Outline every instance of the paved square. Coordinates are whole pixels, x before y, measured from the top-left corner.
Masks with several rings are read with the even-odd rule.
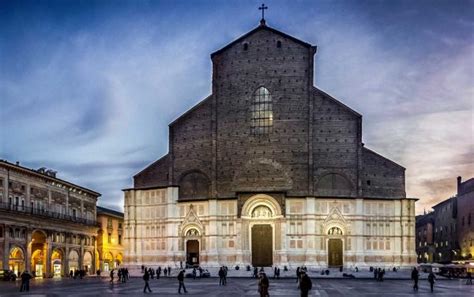
[[[177,280],[173,277],[150,280],[150,285],[153,292],[148,294],[142,293],[144,283],[141,278],[132,278],[128,283],[110,285],[107,279],[88,278],[81,280],[66,279],[60,280],[52,279],[32,281],[30,292],[19,293],[20,282],[0,282],[0,296],[49,296],[53,297],[66,296],[141,296],[145,295],[168,296],[177,296]],[[466,286],[462,280],[441,280],[436,283],[435,293],[429,292],[429,287],[426,280],[420,281],[420,288],[417,294],[413,292],[411,280],[389,280],[379,283],[372,280],[322,279],[313,279],[313,287],[310,296],[433,296],[443,296],[458,297],[474,296],[474,286]],[[189,293],[186,295],[199,296],[258,296],[256,279],[246,278],[229,278],[227,286],[218,286],[218,278],[187,280],[186,278],[185,283]],[[299,296],[295,279],[286,279],[276,280],[270,279],[270,296]]]

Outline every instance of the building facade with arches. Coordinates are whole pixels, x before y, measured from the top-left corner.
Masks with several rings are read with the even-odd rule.
[[[70,270],[83,269],[90,273],[95,273],[97,227],[96,218],[96,203],[100,194],[90,190],[57,178],[55,172],[43,168],[35,170],[0,160],[0,266],[4,269],[12,270],[18,275],[26,269],[38,277],[57,277],[67,275]]]
[[[362,141],[362,116],[325,92],[313,86],[316,47],[270,27],[262,20],[259,26],[212,54],[212,93],[169,125],[169,152],[135,175],[133,187],[124,190],[125,204],[124,240],[125,248],[124,262],[127,266],[188,264],[209,266],[232,265],[334,267],[375,266],[407,267],[416,263],[415,244],[415,199],[405,197],[405,168],[365,147]]]

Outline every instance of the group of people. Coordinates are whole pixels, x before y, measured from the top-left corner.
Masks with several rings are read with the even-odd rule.
[[[162,269],[160,265],[155,271],[153,268],[149,267],[148,268],[143,265],[141,267],[141,272],[144,274],[146,272],[148,273],[151,279],[154,279],[156,274],[156,279],[159,279],[161,275],[162,272],[164,276],[167,277],[171,276],[171,267],[169,266]]]
[[[378,268],[374,268],[374,279],[379,282],[382,282],[384,280],[384,276],[386,272],[385,273],[385,269],[381,269],[380,267]]]
[[[221,266],[218,273],[219,277],[219,286],[225,286],[227,283],[227,274],[228,270],[227,266]]]
[[[413,288],[414,291],[418,291],[419,287],[418,286],[419,276],[419,272],[417,268],[415,267],[414,267],[411,273],[411,279],[412,279],[414,283]],[[431,270],[428,276],[428,281],[430,285],[431,292],[435,291],[434,290],[434,285],[436,278],[434,273],[433,272]]]
[[[79,278],[81,279],[86,276],[86,270],[80,269],[81,270],[77,269],[73,270],[71,269],[69,272],[69,277],[74,279]]]
[[[117,270],[118,282],[121,283],[125,283],[128,279],[129,281],[129,275],[128,268],[120,268]],[[112,269],[110,272],[110,283],[112,283],[113,285],[114,281],[115,269]]]
[[[154,270],[153,269],[144,267],[142,271],[144,272],[143,277],[142,277],[145,283],[143,291],[143,293],[152,292],[152,291],[149,284],[150,277]],[[181,294],[181,290],[183,289],[184,293],[188,293],[184,283],[185,274],[185,270],[183,269],[178,273],[177,278],[179,286],[178,289],[178,293]],[[170,269],[165,268],[165,271],[166,269],[168,274],[170,270]],[[157,279],[159,279],[159,273],[157,273]],[[161,270],[161,267],[158,268]]]

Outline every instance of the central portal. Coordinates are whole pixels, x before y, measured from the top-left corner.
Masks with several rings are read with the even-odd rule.
[[[342,254],[342,240],[340,239],[329,239],[328,248],[328,266],[331,267],[339,267],[343,265]]]
[[[252,247],[252,265],[256,267],[273,266],[273,253],[272,246],[273,242],[272,235],[272,229],[271,225],[267,224],[257,224],[252,227],[252,241],[251,239]]]
[[[199,241],[197,240],[188,240],[186,243],[186,262],[187,266],[191,266],[198,265],[199,263]]]

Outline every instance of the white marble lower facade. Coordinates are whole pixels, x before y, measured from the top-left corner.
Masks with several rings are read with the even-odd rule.
[[[415,199],[333,198],[285,198],[284,210],[275,198],[268,194],[254,194],[241,205],[239,214],[238,199],[214,199],[195,201],[178,201],[178,187],[173,187],[141,190],[135,189],[125,190],[125,208],[124,241],[125,249],[124,264],[129,267],[138,266],[165,266],[179,267],[179,263],[193,262],[205,267],[213,267],[224,265],[231,267],[235,265],[245,266],[260,262],[252,251],[263,250],[251,244],[264,244],[265,253],[269,258],[266,265],[295,267],[302,265],[309,267],[322,268],[341,265],[347,268],[376,266],[389,268],[414,266],[416,262],[415,241]],[[266,233],[264,243],[252,237],[252,231],[262,227]]]

